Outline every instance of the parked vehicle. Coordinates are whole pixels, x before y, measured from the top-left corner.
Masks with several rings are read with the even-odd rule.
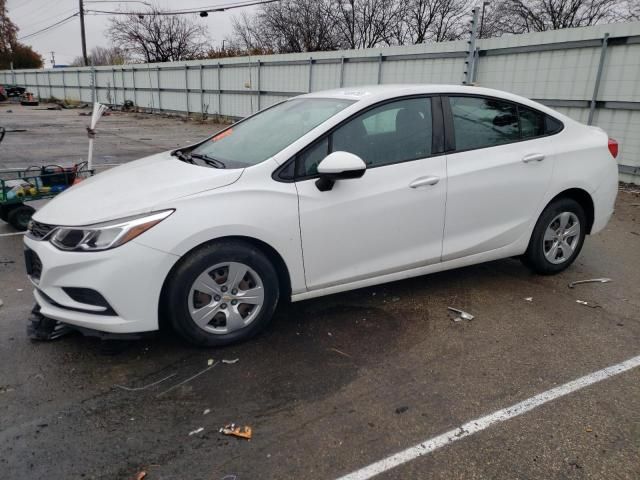
[[[0,101],[4,101],[9,99],[9,97],[20,97],[28,90],[24,87],[20,87],[17,85],[0,85]]]
[[[467,86],[403,85],[352,88],[308,94],[284,101],[233,125],[198,144],[144,158],[93,177],[72,188],[37,212],[25,240],[27,267],[42,314],[68,324],[115,333],[154,331],[162,318],[187,340],[200,345],[222,345],[250,338],[268,324],[280,299],[296,301],[517,255],[535,272],[549,275],[566,269],[580,253],[586,234],[599,232],[611,217],[617,192],[617,143],[598,128],[585,126],[539,103],[509,93]]]

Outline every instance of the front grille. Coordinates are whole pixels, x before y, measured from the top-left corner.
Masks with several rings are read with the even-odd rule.
[[[42,239],[50,233],[57,226],[45,224],[32,220],[29,225],[28,232],[28,236],[33,239],[38,240]]]
[[[26,269],[29,276],[35,280],[39,280],[41,276],[42,270],[42,263],[38,255],[32,250],[27,248],[24,252],[25,258]]]

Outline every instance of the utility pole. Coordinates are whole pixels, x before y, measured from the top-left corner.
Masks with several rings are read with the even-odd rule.
[[[51,60],[52,68],[55,67],[55,52],[53,51],[50,52],[51,56]]]
[[[86,47],[85,26],[84,19],[84,15],[83,0],[79,0],[79,13],[81,32],[82,51],[83,57],[84,66],[88,66],[89,62],[88,61]]]

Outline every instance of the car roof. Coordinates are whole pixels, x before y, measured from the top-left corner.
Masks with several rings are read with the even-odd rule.
[[[370,104],[396,97],[411,95],[444,93],[453,94],[465,94],[496,97],[526,105],[564,119],[568,119],[564,115],[528,98],[507,92],[489,88],[466,85],[440,84],[391,84],[387,85],[369,85],[348,87],[305,94],[295,98],[342,98]]]
[[[487,88],[463,85],[443,84],[390,84],[388,85],[368,85],[348,87],[315,92],[302,95],[302,97],[333,98],[345,98],[355,100],[359,100],[373,97],[377,99],[400,95],[438,93],[467,93],[499,96],[512,95],[505,92]]]

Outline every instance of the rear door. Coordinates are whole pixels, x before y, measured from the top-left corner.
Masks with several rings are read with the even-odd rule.
[[[321,288],[395,272],[440,261],[446,192],[446,161],[443,153],[442,116],[440,100],[427,97],[394,100],[375,107],[350,119],[300,154],[297,160],[297,181],[300,221],[306,281],[309,289]],[[347,151],[361,157],[368,166],[362,178],[337,181],[330,191],[319,191],[315,184],[318,164],[327,154],[335,151]],[[432,111],[439,126],[434,131]]]
[[[448,128],[451,152],[447,153],[447,168],[448,178],[447,207],[443,247],[443,261],[490,251],[513,243],[527,233],[529,224],[537,211],[551,180],[554,156],[553,139],[545,134],[545,115],[523,106],[496,98],[467,95],[452,95],[443,99]]]

